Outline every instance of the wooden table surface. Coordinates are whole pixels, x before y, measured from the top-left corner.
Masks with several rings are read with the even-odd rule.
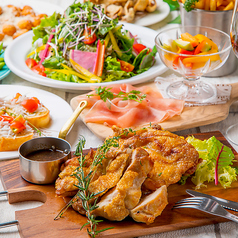
[[[217,224],[181,230],[163,233],[147,236],[149,238],[156,237],[160,238],[181,237],[193,237],[191,238],[203,237],[212,238],[210,237],[229,238],[238,237],[238,224],[231,222]],[[176,134],[182,135],[187,134],[203,132],[208,132],[218,130],[226,137],[225,133],[227,128],[237,122],[238,122],[238,103],[235,102],[231,105],[229,114],[227,118],[220,122],[204,126],[198,127],[176,132]],[[5,84],[29,86],[42,89],[53,93],[61,97],[69,103],[72,98],[80,94],[85,93],[85,91],[69,92],[39,85],[25,81],[13,73],[10,74],[0,82],[3,86]],[[7,198],[3,196],[4,197],[0,197],[0,223],[9,221],[15,219],[14,211],[17,210],[25,209],[41,205],[41,202],[31,202],[9,205]],[[76,124],[70,133],[74,131],[76,126],[80,128],[80,134],[84,135],[87,141],[86,148],[92,147],[96,147],[102,143],[102,141],[93,135],[83,123],[78,119]],[[238,68],[233,74],[217,78],[207,78],[205,79],[212,83],[233,83],[238,82]],[[20,237],[16,226],[13,226],[0,229],[0,237],[7,238]],[[161,22],[149,27],[159,32],[162,28],[168,27],[168,23],[178,15],[178,12],[171,12],[168,17]],[[49,2],[57,4],[65,8],[69,4],[74,0],[47,0]],[[169,70],[161,75],[162,77],[166,77],[173,73],[173,72]],[[231,143],[234,148],[238,151],[238,147]],[[0,191],[4,190],[0,182],[0,184]],[[41,0],[42,2],[46,0]]]

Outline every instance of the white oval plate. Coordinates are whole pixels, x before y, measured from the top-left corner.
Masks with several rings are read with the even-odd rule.
[[[5,51],[5,61],[10,70],[20,77],[28,81],[38,84],[55,88],[67,90],[90,90],[91,87],[107,86],[108,85],[125,83],[136,84],[144,82],[154,78],[159,75],[165,72],[168,68],[162,63],[158,54],[156,56],[156,63],[147,71],[139,75],[137,75],[131,78],[110,82],[100,83],[77,83],[61,81],[56,80],[41,76],[35,73],[26,66],[25,61],[27,55],[30,51],[32,43],[32,38],[33,34],[31,30],[23,35],[17,38],[9,45]],[[152,48],[155,44],[154,40],[157,34],[157,32],[148,28],[127,23],[123,23],[125,27],[124,28],[130,31],[134,35],[138,36],[141,40],[142,44]]]
[[[72,115],[73,111],[70,105],[64,100],[60,97],[54,94],[47,91],[31,87],[26,86],[12,85],[0,85],[0,98],[6,99],[10,99],[14,97],[16,93],[20,93],[29,97],[36,97],[49,109],[50,113],[51,121],[49,127],[44,129],[48,136],[52,136],[57,137],[60,130],[67,120]],[[0,160],[5,159],[10,159],[18,157],[18,151],[9,151],[7,152],[0,152]],[[77,143],[77,139],[69,133],[67,137],[67,141],[71,144],[71,146]]]
[[[11,5],[12,5],[23,8],[22,7],[26,5],[27,5],[32,7],[35,13],[40,14],[40,13],[44,13],[48,15],[52,15],[55,11],[61,13],[65,12],[63,11],[65,10],[61,7],[57,5],[51,3],[45,2],[43,2],[39,0],[33,0],[35,1],[29,0],[1,0],[0,2],[0,6]],[[10,38],[8,38],[7,42],[3,41],[4,47],[5,47],[10,44],[13,40]]]
[[[170,12],[170,8],[168,4],[162,0],[156,0],[157,6],[157,8],[154,12],[148,13],[144,16],[138,17],[140,16],[136,16],[135,20],[133,23],[137,25],[143,26],[147,26],[160,22],[166,18],[169,14]]]

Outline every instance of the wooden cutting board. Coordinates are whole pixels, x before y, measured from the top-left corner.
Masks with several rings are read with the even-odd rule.
[[[183,130],[191,128],[210,124],[218,122],[224,120],[228,115],[230,106],[234,101],[238,99],[238,83],[231,84],[232,88],[231,92],[230,99],[227,103],[223,104],[202,106],[186,107],[184,109],[180,116],[176,116],[159,124],[164,128],[172,132]],[[85,123],[90,130],[99,138],[104,139],[113,133],[110,127],[106,126],[102,124],[94,123]],[[71,107],[75,110],[78,104],[77,97],[73,97],[70,103]],[[152,87],[154,90],[158,88],[156,86],[153,82],[151,83],[145,83],[138,86],[146,85]],[[80,117],[84,122],[84,118],[89,109],[85,109],[80,115]],[[141,126],[146,126],[145,124]]]
[[[64,199],[55,197],[54,189],[54,185],[34,185],[27,182],[20,176],[18,160],[0,161],[1,177],[5,188],[8,192],[9,202],[10,204],[23,201],[28,201],[37,200],[44,203],[42,206],[32,209],[16,211],[16,218],[19,222],[19,230],[22,238],[42,238],[49,237],[53,238],[78,237],[88,237],[86,227],[80,232],[80,227],[86,222],[86,218],[70,208],[61,219],[54,221],[54,218],[65,204]],[[154,223],[150,225],[134,222],[130,217],[121,222],[115,222],[105,221],[99,225],[99,230],[110,226],[115,228],[101,233],[100,237],[121,237],[125,238],[152,234],[200,226],[227,221],[226,219],[191,209],[183,209],[171,210],[175,202],[181,199],[190,196],[184,191],[187,189],[193,189],[194,186],[191,182],[183,186],[178,184],[170,185],[168,189],[168,197],[169,203],[163,212],[161,216],[157,217]],[[224,189],[220,186],[216,186],[212,183],[205,189],[199,191],[238,202],[237,191],[238,193],[238,182],[234,182],[231,188]],[[221,133],[217,131],[215,132],[196,134],[194,136],[199,139],[207,139],[214,135],[218,139],[224,144],[231,147]],[[232,151],[236,154],[235,150]]]

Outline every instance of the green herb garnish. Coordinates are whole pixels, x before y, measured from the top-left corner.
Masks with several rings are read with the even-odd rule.
[[[141,96],[141,92],[136,90],[133,90],[127,93],[122,91],[117,94],[114,93],[110,91],[112,89],[110,88],[103,87],[99,86],[101,87],[95,89],[95,93],[97,94],[91,94],[87,95],[88,97],[95,96],[99,96],[105,103],[107,100],[111,100],[115,98],[121,98],[123,101],[128,100],[133,100],[140,103],[146,98],[146,94],[142,94]]]
[[[184,4],[184,8],[187,12],[192,11],[195,7],[195,3],[199,1],[200,0],[186,0]]]

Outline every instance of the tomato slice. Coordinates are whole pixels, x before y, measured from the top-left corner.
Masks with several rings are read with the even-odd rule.
[[[29,98],[25,100],[20,104],[29,112],[32,113],[37,110],[38,106],[38,102],[33,98]]]
[[[92,36],[91,32],[92,32],[91,28],[86,28],[84,31],[83,35],[85,36],[84,40],[82,41],[86,44],[91,44],[95,42],[97,38],[96,34],[94,33]]]
[[[37,63],[34,59],[28,58],[27,58],[25,62],[28,68],[30,68],[30,69],[37,65]]]
[[[19,93],[16,93],[15,97],[10,101],[16,101],[20,98],[19,97],[23,96]]]
[[[13,121],[10,126],[11,129],[13,133],[17,134],[21,132],[25,129],[26,129],[26,126],[19,121]]]
[[[25,120],[26,121],[24,117],[21,115],[17,116],[14,120],[14,121],[18,121],[22,123],[23,124],[25,124]]]
[[[40,65],[37,65],[33,67],[32,66],[32,71],[37,73],[38,74],[43,76],[46,77],[45,68],[43,65],[39,64]]]
[[[7,121],[11,123],[11,122],[15,119],[11,116],[2,115],[1,117],[0,115],[0,121]]]
[[[122,71],[129,72],[133,71],[134,67],[135,66],[129,63],[118,59],[119,63],[120,61],[121,69]]]
[[[144,46],[146,45],[141,44],[137,43],[139,44],[135,44],[134,43],[133,48],[138,54],[143,50],[148,47]]]

